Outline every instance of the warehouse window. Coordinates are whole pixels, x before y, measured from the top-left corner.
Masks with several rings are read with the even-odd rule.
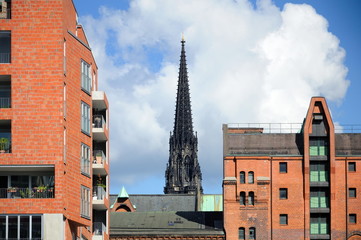
[[[310,223],[310,233],[319,235],[322,234],[328,234],[329,232],[329,227],[327,217],[323,215],[318,215],[312,216],[311,214]]]
[[[240,192],[240,205],[246,205],[246,193],[244,192]]]
[[[288,189],[286,188],[280,188],[279,191],[279,198],[282,199],[288,199]]]
[[[356,214],[349,214],[349,223],[354,224],[358,223],[357,222],[357,218]]]
[[[245,240],[245,228],[241,227],[240,229],[239,227],[239,239],[241,240]]]
[[[356,170],[356,162],[349,162],[348,165],[348,171],[351,172],[355,172]]]
[[[279,172],[282,173],[287,173],[287,162],[280,162],[279,165]]]
[[[248,182],[249,184],[253,184],[254,182],[254,173],[255,172],[252,171],[248,172]]]
[[[280,224],[283,225],[288,225],[288,214],[280,214]]]
[[[248,205],[254,205],[254,192],[249,192],[248,195]]]
[[[240,182],[241,184],[245,184],[245,173],[246,172],[242,171],[240,173]]]
[[[356,198],[356,188],[349,188],[349,198]]]
[[[249,239],[256,239],[256,229],[254,227],[250,227],[252,228],[249,228]]]
[[[311,163],[310,164],[310,181],[313,182],[326,182],[328,181],[328,177],[327,164],[324,162],[313,162]]]

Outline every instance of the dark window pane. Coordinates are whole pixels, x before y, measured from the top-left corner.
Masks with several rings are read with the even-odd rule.
[[[281,169],[279,169],[281,173],[287,173],[287,163],[283,162],[282,162],[280,163],[279,164],[279,168]]]
[[[286,214],[280,214],[280,224],[287,225],[288,223],[288,215]]]
[[[355,172],[356,170],[356,163],[354,162],[349,162],[348,165],[348,170],[351,172]]]
[[[254,182],[254,172],[250,171],[252,172],[248,172],[248,183],[253,184]]]
[[[244,240],[245,238],[245,228],[239,228],[239,238],[240,240]]]
[[[18,216],[8,216],[8,238],[17,238],[18,236],[17,237],[18,223]]]
[[[32,216],[32,238],[39,238],[40,240],[41,236],[41,216]]]
[[[29,220],[29,216],[20,216],[20,237],[23,238],[29,238],[30,236],[30,232],[29,227],[30,229]]]
[[[254,192],[249,192],[248,200],[248,204],[250,205],[254,205]]]
[[[6,216],[0,216],[0,239],[1,239],[5,238],[6,230]]]
[[[349,223],[356,223],[356,214],[349,214]]]
[[[281,188],[279,189],[280,199],[287,199],[288,197],[287,188]]]
[[[246,196],[245,192],[241,192],[240,195],[240,205],[245,205],[246,203]]]
[[[256,237],[255,228],[251,227],[249,230],[249,239],[256,239]]]
[[[349,188],[349,197],[352,198],[356,198],[356,188]]]
[[[241,171],[243,172],[240,172],[240,183],[244,184],[245,182],[245,172]]]

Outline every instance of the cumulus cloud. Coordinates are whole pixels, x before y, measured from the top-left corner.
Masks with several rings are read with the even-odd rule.
[[[187,59],[190,83],[194,128],[198,133],[199,143],[199,159],[203,176],[203,185],[206,193],[220,193],[222,182],[222,123],[247,122],[303,122],[311,95],[323,95],[330,101],[339,102],[345,96],[349,83],[346,79],[347,69],[343,64],[345,52],[339,45],[339,39],[329,32],[327,20],[321,16],[309,5],[286,4],[283,9],[279,9],[269,0],[260,0],[254,5],[246,0],[233,1],[225,0],[190,1],[186,4],[177,0],[133,0],[128,10],[120,10],[101,7],[99,18],[88,16],[81,16],[80,20],[84,26],[99,67],[99,81],[100,89],[105,90],[110,101],[111,131],[111,192],[117,192],[124,184],[130,193],[161,193],[164,185],[164,173],[168,157],[168,148],[169,132],[173,129],[181,33],[185,34]]]

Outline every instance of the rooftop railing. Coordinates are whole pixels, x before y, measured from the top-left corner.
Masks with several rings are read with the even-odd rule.
[[[302,132],[303,124],[301,123],[229,123],[231,124],[227,124],[228,128],[233,129],[247,129],[262,130],[262,132],[260,131],[253,131],[251,132],[258,133],[300,133]],[[343,125],[335,124],[335,133],[361,133],[361,124],[347,124]]]

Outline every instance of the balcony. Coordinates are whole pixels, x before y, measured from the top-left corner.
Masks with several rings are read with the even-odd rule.
[[[94,140],[105,141],[107,140],[106,130],[107,126],[106,127],[106,122],[103,115],[93,115],[93,128],[92,133],[93,131],[93,136]]]
[[[93,209],[99,210],[103,210],[107,209],[105,202],[105,200],[107,196],[107,194],[103,186],[93,186]]]
[[[11,19],[11,0],[0,0],[0,19]]]
[[[101,110],[106,110],[107,108],[107,102],[105,93],[102,91],[93,91],[92,94],[92,104],[94,109]]]
[[[105,223],[99,222],[94,222],[93,225],[93,240],[102,240],[104,239],[104,235],[106,232],[106,228],[104,224]]]
[[[42,186],[38,187],[30,188],[22,188],[12,187],[4,188],[0,188],[0,198],[54,198],[54,188],[50,187]]]
[[[93,153],[93,174],[98,175],[104,175],[108,174],[106,172],[105,165],[106,161],[106,157],[103,151],[101,150],[94,150]]]

